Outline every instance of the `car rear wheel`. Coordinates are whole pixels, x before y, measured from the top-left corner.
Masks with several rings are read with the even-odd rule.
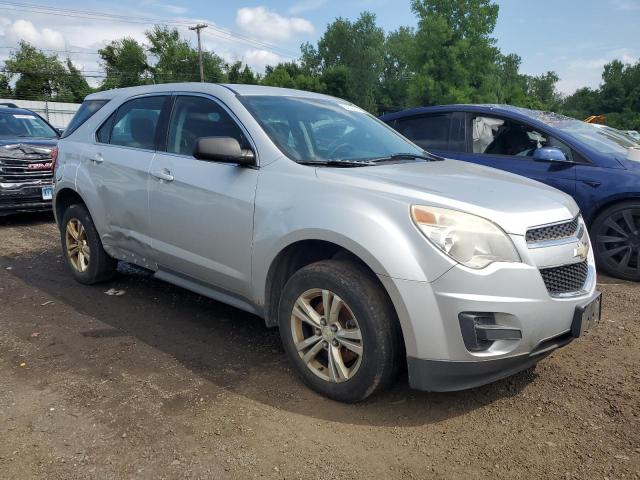
[[[64,257],[75,279],[79,282],[85,284],[93,284],[112,278],[116,271],[117,261],[112,258],[105,252],[90,215],[85,206],[80,204],[74,204],[67,208],[63,215],[61,225],[61,240]]]
[[[604,272],[615,277],[632,281],[640,281],[640,202],[633,201],[620,203],[608,208],[597,217],[591,228],[592,241],[595,246],[595,254],[598,267]]]
[[[279,328],[284,347],[293,366],[307,385],[316,391],[330,398],[344,402],[356,402],[364,399],[376,391],[388,386],[397,376],[401,346],[399,329],[393,308],[384,290],[366,270],[353,262],[333,260],[328,260],[309,265],[296,272],[286,284],[281,299],[279,314]]]

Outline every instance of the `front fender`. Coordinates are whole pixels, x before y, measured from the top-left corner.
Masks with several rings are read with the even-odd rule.
[[[264,294],[269,268],[279,253],[289,245],[302,240],[320,240],[333,243],[349,251],[358,257],[378,275],[388,277],[419,282],[432,282],[454,266],[454,262],[429,244],[410,219],[409,204],[406,200],[358,188],[348,188],[319,180],[315,175],[297,175],[288,182],[286,173],[272,174],[265,169],[261,172],[256,199],[253,258],[253,286],[258,305],[264,305]],[[283,180],[287,191],[283,193]]]

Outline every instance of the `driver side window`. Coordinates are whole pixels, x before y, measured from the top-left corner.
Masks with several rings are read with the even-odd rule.
[[[477,116],[472,119],[472,130],[473,152],[477,154],[498,155],[521,157],[532,157],[536,148],[547,147],[559,148],[570,162],[572,158],[572,153],[569,147],[555,138],[522,123],[503,118],[482,116]]]
[[[235,121],[219,104],[212,100],[195,96],[180,96],[176,98],[168,130],[167,152],[185,155],[193,155],[197,140],[204,137],[231,137],[237,139],[241,146],[246,146],[247,142],[242,131]]]

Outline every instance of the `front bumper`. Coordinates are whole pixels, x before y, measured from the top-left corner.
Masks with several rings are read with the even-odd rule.
[[[462,390],[476,387],[506,378],[521,371],[531,367],[558,348],[568,345],[575,338],[571,332],[566,332],[556,337],[543,342],[530,353],[483,361],[449,361],[420,359],[412,357],[407,357],[409,381],[412,388],[419,390],[442,392]]]
[[[558,348],[573,341],[572,326],[577,308],[587,304],[597,296],[595,264],[591,252],[588,259],[589,275],[583,289],[571,296],[555,297],[550,295],[537,266],[530,263],[495,263],[481,270],[474,270],[457,265],[432,283],[409,281],[380,276],[396,307],[402,326],[407,353],[410,384],[413,388],[432,391],[449,391],[470,388],[504,378],[533,365]],[[464,312],[486,312],[492,314],[497,325],[520,332],[520,338],[493,341],[490,347],[480,351],[469,350],[463,339],[459,315]]]
[[[52,208],[52,200],[42,200],[42,188],[47,186],[52,187],[52,181],[43,182],[24,184],[15,184],[3,183],[0,186],[0,216],[26,212],[37,212],[50,211]]]

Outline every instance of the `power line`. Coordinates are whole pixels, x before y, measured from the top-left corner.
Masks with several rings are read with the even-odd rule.
[[[70,50],[43,49],[38,48],[38,50],[43,52],[71,54],[81,54],[96,55],[100,55],[99,52],[90,51]],[[0,49],[15,50],[19,50],[19,45],[17,46],[0,46]]]
[[[160,18],[148,17],[127,16],[103,12],[69,9],[64,9],[42,5],[20,2],[0,1],[0,5],[3,5],[5,10],[22,12],[27,11],[41,14],[97,20],[115,21],[124,23],[145,24],[151,25],[152,24],[170,27],[188,28],[192,23],[185,20],[169,20]],[[233,40],[256,47],[266,49],[285,57],[290,58],[297,58],[297,54],[293,54],[271,43],[255,39],[231,30],[218,27],[214,25],[209,25],[211,30],[207,36],[225,40]]]

